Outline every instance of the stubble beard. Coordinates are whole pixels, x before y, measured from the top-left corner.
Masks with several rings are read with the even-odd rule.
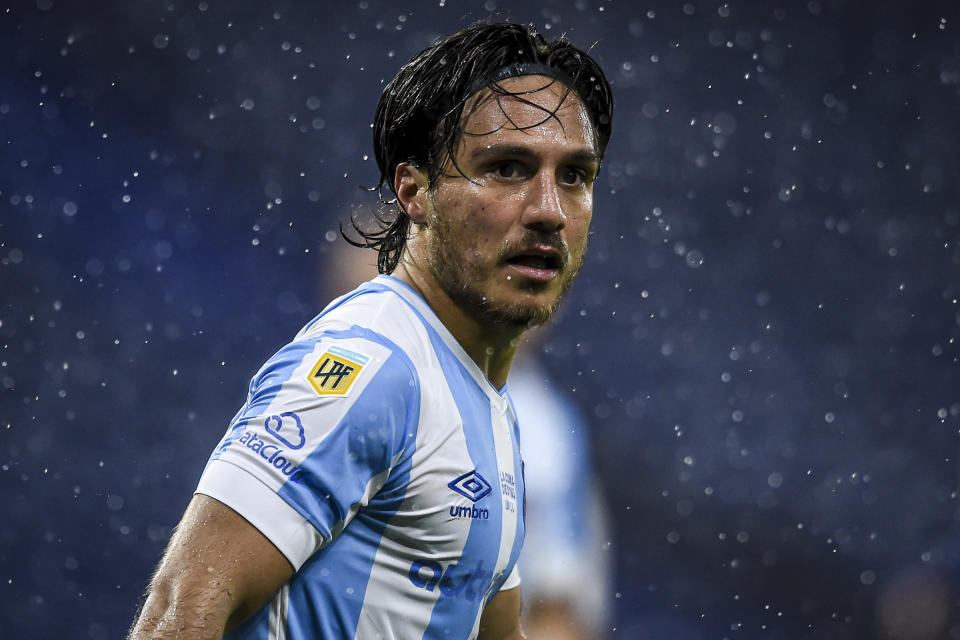
[[[466,260],[464,255],[457,252],[458,246],[449,223],[443,215],[434,215],[431,224],[432,233],[428,241],[427,261],[434,277],[447,296],[462,310],[495,326],[511,329],[525,330],[545,323],[551,316],[572,285],[583,263],[586,247],[562,267],[559,276],[561,280],[560,292],[550,303],[543,305],[529,305],[515,304],[489,297],[482,291],[480,284],[488,279],[483,266],[479,261]],[[531,281],[526,287],[531,292],[541,291],[550,285]],[[502,257],[497,256],[497,265]]]

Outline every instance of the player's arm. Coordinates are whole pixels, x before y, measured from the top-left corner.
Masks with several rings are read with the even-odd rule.
[[[289,562],[263,534],[232,509],[212,498],[197,493],[193,498],[174,533],[149,587],[146,601],[130,632],[129,640],[188,638],[199,640],[221,638],[225,632],[261,608],[292,575],[294,569]]]
[[[512,589],[499,591],[490,601],[485,608],[481,617],[478,640],[524,640],[525,636],[521,630],[520,619],[522,600],[521,589],[517,587]]]

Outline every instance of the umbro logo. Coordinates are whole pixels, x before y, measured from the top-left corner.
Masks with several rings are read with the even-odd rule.
[[[447,484],[451,489],[475,503],[489,494],[492,489],[490,484],[475,469],[460,476]]]

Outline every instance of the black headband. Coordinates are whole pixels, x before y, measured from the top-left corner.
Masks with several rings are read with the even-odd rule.
[[[468,95],[474,95],[483,88],[510,78],[531,75],[540,75],[550,77],[579,92],[575,80],[569,75],[560,69],[545,64],[535,63],[514,63],[503,67],[497,71],[488,79],[478,83]]]

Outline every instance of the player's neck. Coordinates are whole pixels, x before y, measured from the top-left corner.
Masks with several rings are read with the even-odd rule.
[[[415,289],[426,301],[444,325],[496,389],[501,389],[505,384],[524,329],[498,326],[468,313],[453,301],[428,273],[407,262],[401,262],[392,275]]]

